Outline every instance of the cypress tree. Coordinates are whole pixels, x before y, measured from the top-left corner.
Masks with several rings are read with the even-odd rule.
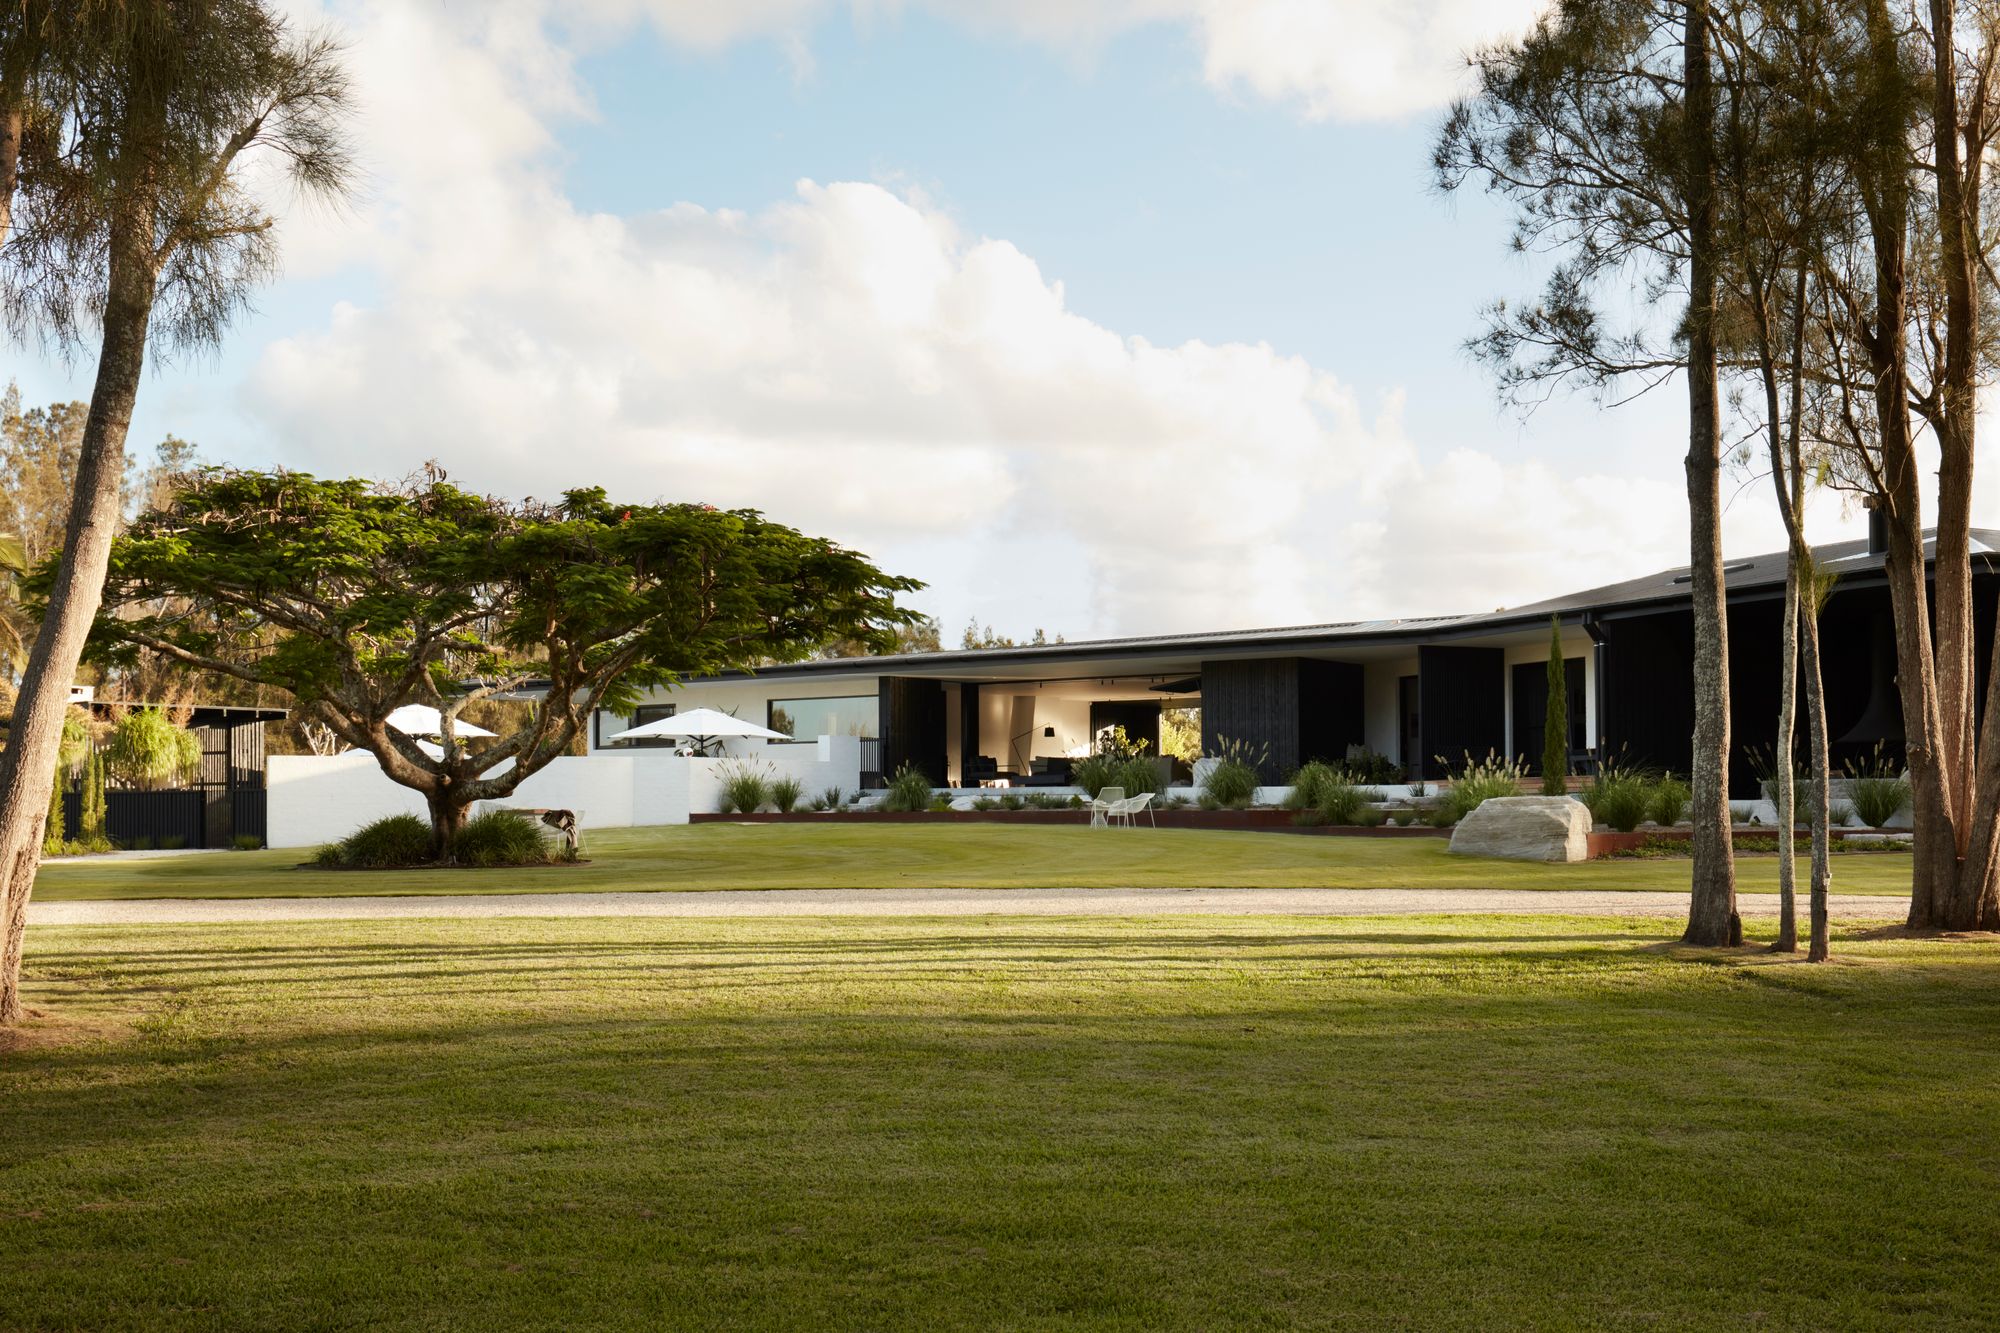
[[[1568,723],[1566,673],[1559,619],[1552,617],[1550,647],[1547,670],[1547,697],[1542,774],[1542,790],[1545,795],[1564,795],[1567,790],[1568,764]]]
[[[48,811],[44,828],[43,853],[44,857],[60,855],[65,841],[65,819],[63,803],[64,787],[62,766],[58,765],[53,778]]]

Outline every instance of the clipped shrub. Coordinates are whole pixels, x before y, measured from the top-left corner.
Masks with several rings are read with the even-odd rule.
[[[787,776],[776,779],[769,784],[769,800],[778,812],[788,814],[798,807],[804,796],[803,784],[794,777]]]
[[[1126,761],[1113,754],[1099,751],[1072,764],[1072,784],[1082,788],[1093,800],[1105,786],[1122,785],[1120,779]]]
[[[906,763],[889,779],[886,792],[878,805],[880,809],[891,812],[923,812],[931,807],[933,790],[929,777],[914,765]]]
[[[1518,795],[1526,770],[1519,760],[1501,758],[1490,751],[1483,760],[1474,760],[1469,753],[1465,754],[1460,768],[1454,772],[1447,767],[1449,783],[1432,812],[1433,822],[1442,826],[1454,825],[1487,799]]]
[[[236,835],[232,844],[235,849],[241,851],[251,851],[262,850],[265,841],[257,835],[245,833]]]
[[[534,817],[495,808],[466,820],[458,835],[453,848],[453,858],[460,865],[478,868],[545,864],[553,859],[552,850],[540,824]]]
[[[180,785],[190,780],[199,770],[202,757],[200,740],[194,733],[176,725],[158,708],[135,708],[124,713],[115,725],[104,753],[112,775],[126,786],[146,790],[156,790]]]
[[[382,818],[364,825],[333,846],[337,854],[331,865],[353,868],[392,868],[424,864],[432,859],[432,828],[427,820],[411,814],[400,814]],[[316,857],[316,865],[329,863]],[[160,845],[165,846],[169,840],[163,838]]]
[[[1686,783],[1669,774],[1662,777],[1652,785],[1647,816],[1655,823],[1663,827],[1670,827],[1679,823],[1685,815],[1692,794]]]
[[[719,813],[756,813],[771,797],[771,786],[768,776],[750,764],[738,762],[724,766],[719,772],[721,782]]]
[[[1254,749],[1241,742],[1219,737],[1216,761],[1205,774],[1200,789],[1203,808],[1243,808],[1251,803],[1261,782],[1259,769],[1268,756],[1268,749]]]
[[[1869,761],[1849,764],[1847,768],[1846,801],[1862,822],[1873,828],[1881,828],[1910,804],[1911,796],[1909,784],[1903,780],[1895,765],[1885,758],[1879,743]]]

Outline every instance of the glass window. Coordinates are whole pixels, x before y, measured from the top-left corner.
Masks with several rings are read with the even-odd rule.
[[[648,704],[637,706],[622,726],[615,725],[616,719],[614,715],[599,714],[600,720],[609,717],[614,724],[608,733],[614,735],[618,732],[673,716],[676,712],[676,704]],[[613,748],[680,745],[684,742],[678,738],[670,737],[656,737],[631,740],[600,740],[600,748]]]
[[[865,738],[876,738],[879,712],[878,696],[873,695],[845,697],[771,700],[769,705],[767,726],[801,742],[812,741],[823,735],[850,735]]]

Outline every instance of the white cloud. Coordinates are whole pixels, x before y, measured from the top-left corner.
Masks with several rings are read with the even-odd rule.
[[[885,21],[912,10],[939,14],[980,29],[1014,35],[1085,60],[1119,34],[1151,25],[1174,25],[1188,30],[1198,50],[1204,79],[1219,89],[1244,89],[1256,97],[1297,105],[1309,118],[1363,121],[1401,117],[1442,105],[1463,85],[1464,57],[1471,48],[1523,29],[1547,0],[1008,0],[847,0],[845,7],[860,24]],[[606,29],[645,20],[671,41],[710,51],[747,39],[777,38],[796,67],[811,25],[842,8],[838,0],[577,0],[563,10],[569,21]]]
[[[398,475],[435,456],[466,484],[514,495],[599,483],[615,494],[758,506],[785,521],[849,541],[936,586],[925,602],[955,626],[972,613],[1001,627],[1082,634],[1265,625],[1357,616],[1482,609],[1574,587],[1580,559],[1607,581],[1686,558],[1677,492],[1459,451],[1428,465],[1402,432],[1399,400],[1364,401],[1332,371],[1257,343],[1155,345],[1088,320],[1015,244],[970,233],[922,198],[859,182],[800,183],[792,196],[749,215],[686,203],[631,217],[582,212],[560,190],[550,122],[588,109],[567,53],[526,2],[470,12],[379,1],[347,13],[371,186],[360,220],[308,230],[305,252],[320,263],[365,266],[372,291],[335,307],[322,328],[268,345],[247,381],[245,405],[290,463],[323,472]],[[769,0],[763,20],[796,27],[812,5]],[[728,41],[733,30],[689,28],[687,40]]]

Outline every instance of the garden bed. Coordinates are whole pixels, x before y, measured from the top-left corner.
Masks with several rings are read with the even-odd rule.
[[[1688,856],[1692,835],[1688,830],[1651,828],[1624,832],[1614,830],[1594,831],[1589,834],[1589,856],[1593,859],[1606,856],[1647,854]],[[1732,829],[1732,845],[1738,853],[1776,853],[1778,833],[1772,828],[1739,826]],[[1838,828],[1829,830],[1832,842],[1839,843],[1851,838],[1869,839],[1864,845],[1870,852],[1906,850],[1906,846],[1892,841],[1875,842],[1901,831],[1891,830]],[[1801,826],[1794,832],[1802,848],[1810,836],[1810,828]]]
[[[691,813],[690,823],[936,823],[940,824],[997,823],[1052,825],[1088,825],[1091,813],[1086,809],[1045,810],[1026,809],[1015,811],[889,812],[861,811],[736,814]],[[1154,810],[1138,817],[1140,827],[1151,827],[1150,814],[1159,828],[1252,831],[1380,837],[1450,837],[1450,829],[1419,825],[1401,826],[1300,825],[1295,822],[1297,812],[1283,809],[1209,810],[1191,809]]]

